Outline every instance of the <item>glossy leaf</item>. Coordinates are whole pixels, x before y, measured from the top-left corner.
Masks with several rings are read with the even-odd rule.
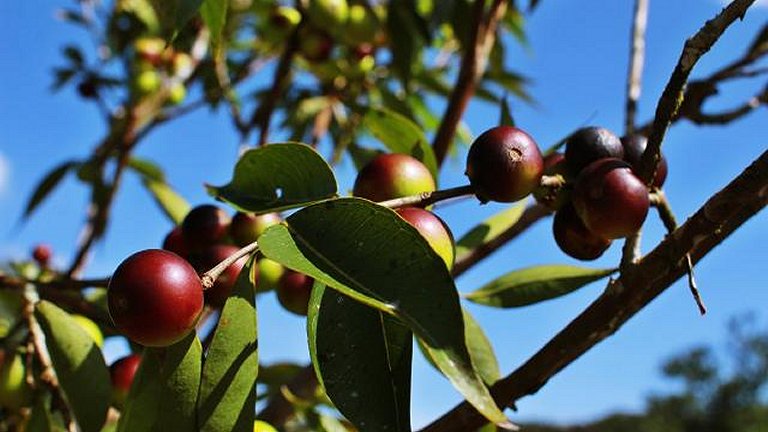
[[[392,152],[408,154],[423,162],[430,171],[435,179],[437,179],[437,162],[433,151],[420,127],[404,116],[393,111],[383,108],[369,108],[363,118],[363,125]]]
[[[189,211],[191,207],[187,201],[176,192],[166,183],[153,180],[147,178],[143,182],[144,186],[166,216],[175,224],[180,224]]]
[[[564,295],[590,283],[603,278],[615,272],[617,269],[595,269],[566,265],[541,265],[522,269],[511,272],[489,283],[477,290],[465,295],[467,299],[473,302],[490,306],[505,308],[525,306]]]
[[[196,402],[200,385],[202,352],[202,347],[194,331],[188,337],[173,345],[163,348],[146,348],[118,424],[118,432],[147,431],[165,432],[169,431],[180,432],[192,432],[198,430],[196,422]]]
[[[233,178],[229,184],[219,187],[208,186],[208,191],[212,196],[229,203],[240,210],[253,212],[259,214],[289,209],[337,196],[337,185],[332,170],[319,154],[309,146],[298,143],[273,144],[245,152],[235,166]]]
[[[456,260],[458,261],[463,259],[475,249],[495,239],[512,226],[515,225],[522,215],[526,207],[526,200],[522,200],[496,214],[485,220],[473,228],[456,242]]]
[[[91,337],[69,314],[52,303],[42,300],[36,305],[35,314],[46,337],[46,344],[61,388],[65,394],[69,406],[82,432],[98,432],[105,422],[111,395],[111,388],[108,370],[100,350]]]
[[[209,29],[211,33],[211,44],[215,47],[219,47],[223,29],[226,21],[227,12],[229,4],[229,0],[203,0],[200,10],[201,16],[205,24]]]
[[[308,318],[308,336],[312,361],[317,374],[334,406],[360,430],[387,430],[395,432],[410,431],[410,396],[412,348],[412,332],[393,317],[354,301],[331,289],[327,289],[321,284],[316,284],[310,303]]]
[[[232,291],[224,306],[204,363],[198,405],[198,422],[200,431],[252,431],[254,416],[254,407],[256,399],[255,386],[258,370],[258,343],[253,272],[255,261],[251,258],[241,272]]]
[[[58,165],[48,172],[48,174],[39,182],[26,205],[23,215],[23,219],[29,217],[32,213],[57,186],[68,172],[78,167],[80,163],[76,161],[67,161]]]
[[[305,273],[348,296],[400,319],[430,347],[434,359],[439,368],[470,403],[492,421],[505,424],[507,420],[495,404],[480,377],[473,368],[464,340],[463,320],[453,280],[443,262],[416,229],[395,214],[392,210],[358,198],[343,198],[313,205],[294,213],[281,224],[270,227],[259,239],[263,254],[289,268]]]

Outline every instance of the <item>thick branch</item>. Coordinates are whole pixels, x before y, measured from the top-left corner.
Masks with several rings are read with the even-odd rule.
[[[669,125],[677,114],[683,100],[685,86],[690,73],[697,62],[714,44],[729,26],[737,19],[743,16],[755,0],[734,0],[714,18],[706,22],[704,26],[693,36],[686,41],[680,58],[658,102],[652,129],[648,141],[647,147],[643,155],[640,172],[640,177],[647,183],[651,182],[661,158],[661,145]]]
[[[639,261],[632,271],[609,283],[608,289],[584,311],[519,368],[493,385],[491,391],[499,406],[509,406],[522,397],[535,393],[552,377],[598,343],[614,333],[628,320],[675,282],[687,273],[686,255],[689,255],[695,264],[739,227],[768,204],[768,150],[754,162],[721,191],[714,195],[684,224],[668,236],[650,253]],[[425,428],[421,432],[456,432],[473,430],[483,425],[486,420],[465,401]]]

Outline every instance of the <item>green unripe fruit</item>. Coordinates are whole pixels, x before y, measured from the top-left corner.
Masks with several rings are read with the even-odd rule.
[[[169,87],[168,100],[170,104],[176,105],[181,104],[184,100],[186,96],[186,88],[184,84],[180,82],[175,82]]]
[[[172,62],[172,66],[171,70],[173,75],[182,79],[188,78],[192,73],[194,68],[193,61],[191,56],[185,53],[180,52],[174,54]]]
[[[133,84],[134,84],[134,88],[139,94],[144,95],[153,93],[159,89],[162,83],[159,74],[153,70],[145,70],[140,72],[135,76]]]
[[[83,330],[91,337],[98,347],[102,348],[104,341],[104,337],[102,332],[98,325],[94,322],[88,318],[84,316],[75,314],[71,316]]]
[[[166,41],[159,38],[139,38],[134,43],[134,49],[138,58],[155,66],[159,66],[163,60],[163,52],[166,46]]]
[[[0,367],[0,406],[7,408],[14,411],[31,404],[32,394],[32,390],[26,380],[26,369],[23,356],[18,353],[7,353]]]
[[[349,8],[347,0],[310,0],[307,11],[309,19],[318,27],[332,31],[337,30],[341,30],[345,25],[349,16]]]
[[[302,15],[296,8],[288,6],[277,6],[271,10],[268,17],[261,36],[265,40],[274,44],[282,42],[286,39],[302,20]]]
[[[349,7],[348,17],[345,35],[345,39],[351,43],[357,44],[362,43],[369,43],[374,41],[378,28],[378,23],[375,14],[363,5],[356,4]]]
[[[399,215],[417,229],[417,230],[427,241],[432,248],[443,260],[449,270],[453,267],[455,255],[455,249],[453,237],[446,224],[436,215],[430,211],[414,207],[405,207],[395,210]]]
[[[254,423],[253,432],[277,432],[277,430],[272,426],[270,424],[260,420],[255,420]]]
[[[278,213],[271,213],[260,215],[256,215],[248,213],[239,212],[234,215],[231,221],[229,229],[230,236],[237,245],[243,247],[257,240],[260,235],[262,235],[267,228],[280,222],[281,219]]]
[[[259,278],[256,287],[256,292],[267,292],[276,289],[276,288],[281,277],[285,271],[285,268],[280,264],[267,258],[262,258],[258,261],[259,273]]]
[[[424,192],[430,192],[436,189],[435,181],[429,169],[418,160],[408,155],[395,153],[379,155],[361,169],[356,179],[353,190],[353,195],[377,202],[418,194]]]

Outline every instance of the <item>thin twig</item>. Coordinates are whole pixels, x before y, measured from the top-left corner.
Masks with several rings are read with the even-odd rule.
[[[379,205],[390,208],[396,208],[408,206],[415,206],[424,207],[437,202],[468,195],[474,194],[474,188],[470,185],[466,185],[447,189],[429,192],[424,192],[419,194],[383,201],[378,203]]]
[[[609,289],[519,368],[494,384],[490,390],[499,406],[510,406],[522,397],[535,393],[551,378],[594,346],[617,331],[620,327],[687,272],[686,255],[690,256],[692,263],[697,262],[768,204],[768,150],[723,189],[714,195],[680,227],[668,236],[652,251],[639,262],[632,272],[622,274],[620,278],[610,282]],[[420,432],[460,432],[477,429],[488,421],[468,403],[459,404]]]
[[[641,81],[644,64],[645,52],[645,36],[647,24],[648,10],[648,0],[635,0],[634,15],[631,33],[630,50],[630,61],[628,69],[625,112],[625,134],[628,135],[634,133],[636,121],[637,106],[641,91]]]
[[[217,279],[228,267],[241,258],[246,256],[258,250],[258,243],[255,241],[243,247],[228,257],[206,272],[201,277],[201,282],[203,286],[203,289],[208,289],[212,287]]]

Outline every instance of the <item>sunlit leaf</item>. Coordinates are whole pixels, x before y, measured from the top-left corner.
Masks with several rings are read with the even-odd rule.
[[[142,183],[163,212],[174,224],[180,224],[189,211],[191,207],[187,201],[171,188],[168,184],[146,178]]]
[[[48,173],[38,184],[35,189],[26,206],[23,214],[23,218],[29,217],[32,213],[59,184],[66,174],[80,165],[80,163],[76,161],[67,161],[58,165],[48,172]]]
[[[501,234],[517,223],[525,210],[527,200],[522,200],[483,221],[461,237],[456,243],[456,260],[459,261],[463,259],[475,249],[497,238]]]

